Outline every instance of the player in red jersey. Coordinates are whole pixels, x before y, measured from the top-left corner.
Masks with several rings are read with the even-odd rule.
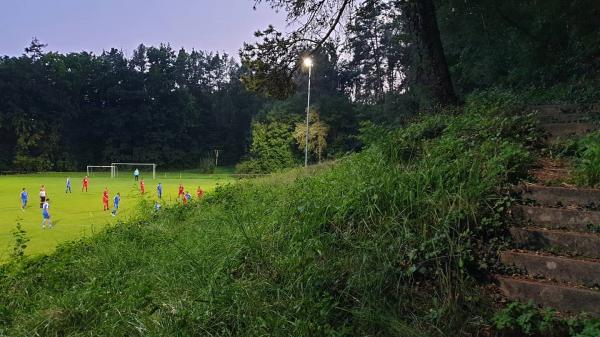
[[[88,176],[85,176],[82,183],[82,193],[85,190],[86,193],[88,191],[89,181]]]
[[[198,187],[196,193],[197,191],[197,195],[198,199],[201,199],[203,197],[204,193],[203,189],[199,186]]]
[[[184,197],[184,187],[180,182],[178,190],[178,198],[180,198]]]
[[[141,194],[144,194],[145,192],[145,184],[143,178],[140,181],[140,190]]]
[[[103,210],[105,211],[109,210],[109,191],[107,187],[105,187],[103,194],[103,199],[102,197],[103,203]]]

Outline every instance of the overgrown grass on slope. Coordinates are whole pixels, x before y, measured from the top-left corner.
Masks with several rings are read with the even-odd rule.
[[[596,187],[600,186],[600,130],[578,138],[571,138],[563,141],[555,145],[553,150],[555,151],[557,156],[569,158],[573,160],[574,171],[573,174],[573,182],[580,186],[589,187]]]
[[[427,117],[403,129],[387,131],[370,127],[365,137],[373,144],[366,150],[310,175],[296,171],[222,188],[199,204],[165,210],[159,215],[119,226],[93,238],[63,246],[56,254],[32,261],[5,266],[0,283],[0,335],[19,336],[338,336],[460,336],[478,332],[491,310],[481,295],[473,276],[483,264],[480,248],[491,234],[503,229],[494,208],[503,201],[496,191],[525,173],[530,157],[526,147],[533,125],[531,118],[515,115],[510,98],[500,95],[474,95],[462,114]]]

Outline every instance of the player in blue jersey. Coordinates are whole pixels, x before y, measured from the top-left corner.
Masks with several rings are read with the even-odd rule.
[[[120,200],[121,200],[120,193],[117,193],[114,198],[113,202],[114,204],[114,208],[112,212],[111,213],[112,216],[116,216],[118,211]]]
[[[45,229],[47,224],[49,229],[53,228],[52,227],[51,217],[49,211],[49,203],[50,199],[46,198],[42,206],[42,213],[43,219],[41,224],[43,229]]]
[[[72,193],[71,188],[71,179],[72,178],[68,177],[67,176],[66,183],[65,193]]]
[[[23,188],[21,194],[20,193],[21,203],[21,209],[24,211],[27,205],[28,199],[28,193],[26,190],[26,188]]]
[[[159,182],[157,186],[157,194],[159,199],[162,199],[162,195],[163,189],[162,184]]]

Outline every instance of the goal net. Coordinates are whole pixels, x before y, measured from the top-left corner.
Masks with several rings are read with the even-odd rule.
[[[88,165],[87,164],[86,169],[87,176],[92,177],[108,177],[113,178],[114,176],[115,166],[111,165]]]
[[[113,173],[112,177],[118,178],[119,176],[124,177],[128,176],[133,177],[133,174],[136,169],[139,171],[141,177],[152,175],[152,179],[156,179],[156,169],[157,165],[154,163],[112,163],[111,166],[114,166]]]

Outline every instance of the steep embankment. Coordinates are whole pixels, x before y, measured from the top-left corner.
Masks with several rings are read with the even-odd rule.
[[[462,113],[425,117],[403,129],[386,130],[375,128],[365,130],[364,139],[371,145],[364,151],[309,174],[294,171],[263,179],[252,180],[221,189],[197,205],[166,210],[159,216],[148,216],[135,223],[123,224],[93,238],[66,245],[49,257],[7,265],[0,275],[0,334],[12,336],[49,335],[72,336],[95,335],[114,336],[132,335],[228,336],[427,336],[462,335],[481,331],[492,311],[477,285],[476,277],[489,267],[487,252],[495,252],[496,234],[504,229],[500,213],[507,200],[497,194],[500,188],[512,184],[527,171],[535,119],[519,114],[509,95],[496,94],[473,96]]]

